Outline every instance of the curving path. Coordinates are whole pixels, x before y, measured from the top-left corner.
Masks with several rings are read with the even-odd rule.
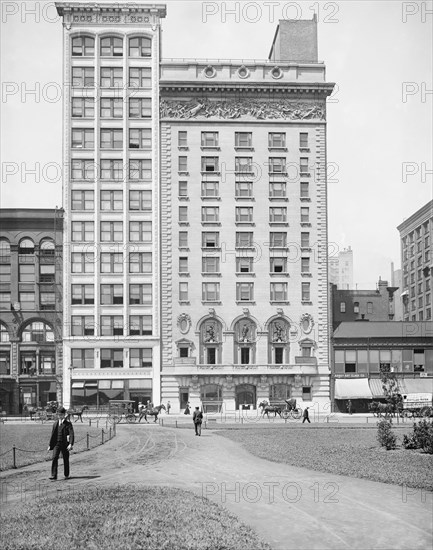
[[[72,480],[49,483],[49,463],[37,464],[18,470],[6,472],[1,475],[2,507],[9,507],[21,502],[31,503],[34,499],[47,494],[56,494],[59,498],[71,491],[97,490],[101,485],[128,484],[170,486],[192,491],[224,506],[244,522],[249,525],[276,550],[349,549],[432,549],[433,495],[420,490],[324,473],[271,462],[252,456],[239,445],[208,430],[203,431],[202,437],[195,437],[192,430],[164,428],[157,425],[129,426],[120,425],[117,437],[102,447],[71,457]]]

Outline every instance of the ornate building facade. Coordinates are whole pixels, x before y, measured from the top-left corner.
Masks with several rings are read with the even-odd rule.
[[[44,406],[49,400],[62,400],[63,366],[62,337],[62,274],[63,262],[62,245],[63,211],[46,209],[1,209],[0,254],[0,411],[9,414],[20,414],[25,406]]]
[[[202,405],[206,411],[254,409],[263,398],[277,402],[293,396],[302,404],[325,409],[329,404],[326,148],[326,100],[334,86],[325,80],[325,66],[317,59],[317,24],[314,20],[301,23],[308,28],[300,40],[284,31],[292,22],[280,21],[268,61],[258,62],[162,60],[160,81],[162,269],[162,352],[161,393],[163,400],[170,399],[174,410],[182,410],[187,404]],[[287,50],[281,42],[291,39],[290,58],[283,55]]]

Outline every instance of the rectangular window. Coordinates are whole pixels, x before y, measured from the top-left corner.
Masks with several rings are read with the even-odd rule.
[[[340,313],[345,313],[346,311],[346,303],[344,302],[340,302]]]
[[[286,158],[284,157],[273,157],[269,158],[269,173],[272,174],[285,174],[286,172]]]
[[[187,147],[188,145],[187,136],[187,132],[185,131],[178,131],[178,147]]]
[[[188,197],[188,182],[186,181],[179,181],[178,186],[178,196],[181,197]]]
[[[151,52],[152,40],[147,37],[139,37],[135,38],[129,38],[129,56],[137,58],[138,57],[151,57]]]
[[[10,312],[11,306],[11,293],[9,292],[1,292],[0,295],[0,309],[3,310],[9,310]]]
[[[286,273],[287,271],[287,258],[281,257],[272,257],[274,258],[270,258],[270,272],[273,273]]]
[[[123,368],[123,349],[101,349],[101,355],[100,368]]]
[[[20,292],[19,295],[19,300],[21,308],[21,310],[27,311],[28,310],[35,310],[35,293],[27,292]]]
[[[123,68],[119,67],[101,67],[100,72],[100,86],[103,88],[123,88]]]
[[[219,222],[219,207],[202,207],[201,212],[202,210],[202,222],[215,222],[213,223]]]
[[[285,148],[286,146],[286,135],[285,133],[277,132],[270,132],[268,136],[268,144],[269,148]]]
[[[94,129],[72,129],[72,135],[71,142],[72,148],[87,149],[94,149]]]
[[[300,138],[299,147],[302,148],[307,148],[309,147],[308,142],[308,133],[301,132],[300,134]]]
[[[251,182],[250,182],[239,181],[235,182],[235,194],[236,198],[252,198],[253,196],[253,183]]]
[[[252,133],[250,132],[235,132],[235,147],[241,148],[245,147],[246,148],[251,148],[252,146]]]
[[[129,240],[132,242],[152,242],[152,225],[151,221],[130,221],[129,224]]]
[[[287,221],[287,208],[285,207],[270,207],[269,210],[269,221],[272,223],[286,223]]]
[[[179,273],[188,273],[189,269],[188,268],[188,257],[179,257]]]
[[[19,282],[22,283],[34,283],[35,281],[35,264],[22,264],[20,265],[19,266]]]
[[[220,271],[220,258],[211,256],[213,257],[203,257],[202,260],[202,272],[205,273],[219,273]]]
[[[72,273],[94,273],[94,254],[89,252],[84,253],[80,253],[73,252],[71,255],[71,261]]]
[[[71,336],[86,336],[95,334],[95,328],[94,317],[90,315],[91,316],[71,316]]]
[[[179,301],[182,301],[187,302],[188,300],[188,283],[186,282],[181,282],[183,283],[179,283]]]
[[[254,246],[253,241],[253,232],[236,232],[236,248],[252,247]]]
[[[129,211],[146,211],[152,209],[152,190],[141,190],[139,191],[129,191]]]
[[[251,207],[236,207],[235,209],[236,221],[238,223],[252,223],[253,221],[253,208]]]
[[[95,52],[94,44],[95,44],[94,38],[88,37],[82,37],[78,36],[80,37],[75,37],[72,41],[72,56],[82,56],[93,57]]]
[[[217,147],[219,143],[218,144],[219,140],[218,132],[201,132],[201,146],[204,147]]]
[[[309,208],[307,207],[302,207],[301,210],[301,223],[308,223],[310,222],[309,213]]]
[[[252,273],[253,271],[253,258],[249,257],[237,257],[236,260],[236,272],[239,273]]]
[[[123,39],[118,37],[103,37],[101,41],[100,51],[101,57],[123,57]]]
[[[151,68],[145,67],[129,67],[129,88],[151,88]]]
[[[112,316],[102,315],[100,318],[101,325],[100,328],[100,332],[101,336],[122,336],[124,332],[123,323],[123,315],[116,315]]]
[[[119,190],[115,191],[101,191],[100,198],[100,209],[103,211],[122,211],[123,207],[123,191]]]
[[[94,369],[94,349],[75,349],[75,348],[71,350],[72,368],[85,368]]]
[[[149,252],[137,252],[129,254],[129,273],[152,273],[152,254]]]
[[[76,180],[82,180],[89,181],[94,180],[95,174],[95,164],[93,160],[73,159],[71,162],[71,179]]]
[[[203,232],[202,235],[202,247],[205,248],[218,248],[219,246],[219,233],[217,232]]]
[[[152,306],[152,284],[129,284],[129,305],[141,305]]]
[[[188,207],[186,206],[180,206],[179,209],[179,222],[188,222]]]
[[[300,197],[303,198],[309,198],[309,183],[307,182],[301,182],[300,185]]]
[[[100,145],[101,149],[122,149],[123,145],[123,129],[101,129],[100,134]]]
[[[188,157],[186,156],[179,156],[178,159],[178,171],[181,172],[187,172],[188,170],[188,165],[187,160],[188,162]]]
[[[73,242],[94,242],[94,222],[72,222],[71,227],[71,234]]]
[[[130,368],[152,368],[152,348],[130,348]]]
[[[152,176],[152,163],[151,159],[137,159],[133,160],[130,160],[129,165],[129,179],[133,181],[144,180],[151,180]]]
[[[310,258],[308,257],[302,257],[301,260],[301,272],[304,273],[309,273],[310,271]]]
[[[179,237],[178,242],[178,246],[181,248],[187,248],[188,246],[188,232],[184,231],[180,231],[178,237]]]
[[[39,271],[40,269],[39,282],[44,283],[54,283],[55,281],[55,265],[45,264],[40,264]]]
[[[123,273],[123,253],[101,253],[100,258],[100,273]]]
[[[279,283],[271,283],[270,286],[270,300],[273,301],[278,302],[287,301],[287,283],[283,283],[277,282]]]
[[[201,171],[204,172],[218,172],[219,170],[219,158],[217,157],[201,157]]]
[[[103,305],[119,305],[123,304],[123,284],[100,284],[100,303]]]
[[[309,232],[301,232],[301,248],[309,248],[310,246],[310,236]]]
[[[206,302],[215,302],[220,300],[220,283],[202,283],[202,300]]]
[[[307,158],[300,158],[300,172],[301,174],[308,173],[309,171],[309,159]]]
[[[130,336],[135,335],[147,336],[152,335],[152,315],[130,315],[129,320],[129,332]]]
[[[249,301],[253,301],[254,299],[254,283],[237,283],[236,286],[236,300],[242,302]]]
[[[310,295],[310,283],[302,283],[302,301],[309,302],[311,298]]]
[[[81,191],[73,190],[71,194],[71,209],[76,211],[79,210],[94,210],[94,191]]]
[[[123,118],[123,100],[118,98],[100,98],[100,115],[102,119],[115,118]]]
[[[287,245],[287,233],[285,232],[271,232],[270,235],[270,246],[273,247],[286,247]]]
[[[100,223],[100,236],[101,242],[119,242],[123,241],[123,222],[119,221],[113,222],[115,221],[105,221]]]
[[[72,87],[74,88],[93,87],[95,83],[94,82],[94,67],[72,67]]]
[[[143,128],[139,129],[129,129],[129,149],[139,149],[150,150],[152,145],[151,134],[151,128]]]
[[[368,314],[372,314],[373,312],[373,303],[371,302],[367,302],[367,312]]]
[[[129,98],[129,118],[143,118],[147,119],[151,118],[151,98]]]
[[[213,181],[205,181],[201,182],[201,195],[202,197],[213,198],[219,197],[219,182]]]
[[[94,285],[90,284],[73,284],[71,288],[71,305],[89,305],[94,304]]]
[[[238,173],[252,173],[253,169],[252,167],[253,165],[253,161],[252,157],[235,157],[235,172]]]
[[[306,386],[302,387],[302,397],[303,401],[311,401],[312,399],[312,391],[311,386]]]
[[[119,159],[102,159],[100,162],[100,176],[102,180],[114,180],[118,181],[123,179],[123,161]]]
[[[95,103],[93,98],[72,98],[72,118],[94,118],[95,113],[94,110]]]

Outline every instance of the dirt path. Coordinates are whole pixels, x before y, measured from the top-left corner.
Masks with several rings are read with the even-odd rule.
[[[2,474],[2,506],[13,506],[20,502],[29,503],[43,495],[56,495],[60,498],[71,491],[90,491],[102,486],[111,486],[117,484],[154,485],[176,487],[192,491],[222,505],[256,530],[275,550],[330,549],[426,549],[432,547],[432,494],[413,489],[313,471],[270,462],[253,456],[237,444],[208,430],[200,437],[195,437],[193,430],[162,428],[156,425],[130,426],[121,425],[116,437],[102,447],[71,457],[72,480],[49,482],[49,463],[39,464]]]

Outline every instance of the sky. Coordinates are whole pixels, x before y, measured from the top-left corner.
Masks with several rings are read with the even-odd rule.
[[[319,58],[326,63],[327,81],[336,83],[335,92],[328,101],[327,114],[328,205],[329,239],[333,251],[352,246],[354,258],[354,284],[359,289],[374,289],[379,277],[390,281],[391,263],[400,268],[400,244],[397,226],[433,198],[432,145],[432,34],[433,2],[366,1],[286,2],[269,1],[225,2],[177,1],[167,0],[167,17],[163,20],[162,57],[167,58],[256,59],[263,60],[267,58],[279,18],[311,19],[313,12],[317,13]],[[60,167],[62,163],[62,26],[52,2],[17,1],[1,0],[1,79],[2,83],[0,164],[1,168],[1,207],[6,208],[53,208],[62,204]]]

